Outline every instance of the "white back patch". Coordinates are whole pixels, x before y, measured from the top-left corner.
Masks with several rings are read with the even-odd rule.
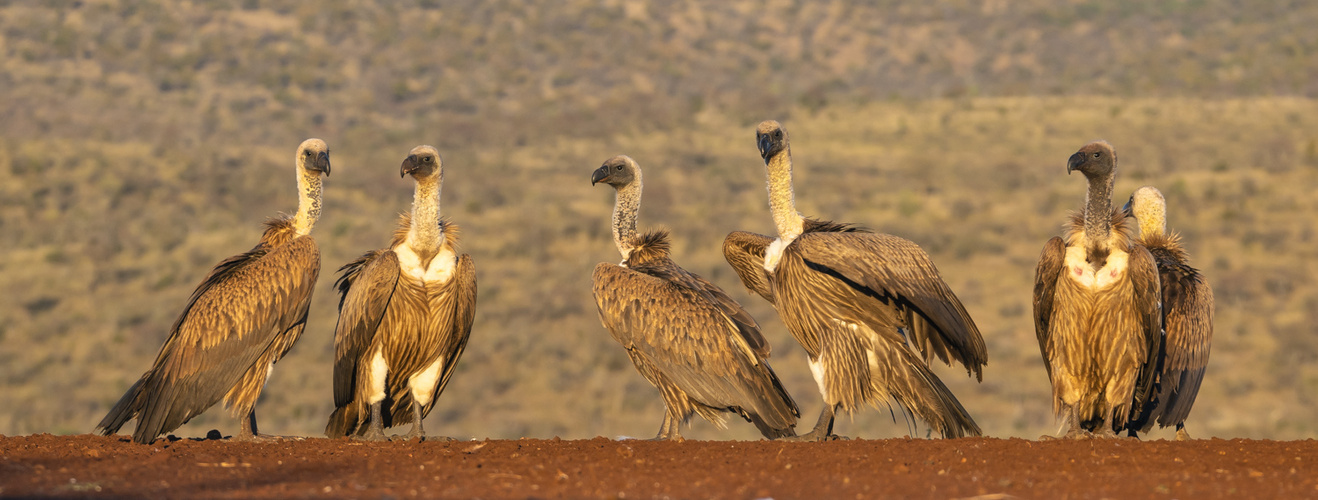
[[[785,240],[781,238],[777,238],[766,248],[764,260],[764,267],[768,272],[773,273],[780,262],[786,248],[794,239]]]

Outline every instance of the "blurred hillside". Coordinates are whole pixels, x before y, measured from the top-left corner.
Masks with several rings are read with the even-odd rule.
[[[760,119],[779,118],[793,135],[798,209],[909,238],[926,248],[983,331],[991,356],[982,385],[945,366],[939,372],[989,435],[1033,437],[1056,431],[1030,316],[1030,293],[1038,251],[1084,197],[1083,179],[1063,174],[1066,157],[1090,139],[1107,138],[1121,156],[1117,202],[1139,185],[1156,184],[1168,195],[1170,225],[1184,234],[1190,254],[1215,287],[1219,311],[1212,363],[1190,425],[1194,436],[1297,438],[1318,437],[1318,335],[1318,287],[1313,285],[1318,139],[1318,4],[1194,0],[1161,3],[1020,1],[850,2],[435,2],[164,2],[156,1],[0,2],[0,291],[0,390],[10,403],[0,410],[0,434],[87,432],[151,362],[192,289],[218,261],[254,245],[265,217],[295,208],[292,150],[305,137],[324,137],[333,150],[324,216],[314,232],[322,251],[322,272],[306,335],[275,371],[258,408],[266,432],[319,435],[332,406],[333,270],[388,239],[396,215],[410,204],[412,183],[396,176],[399,162],[417,143],[437,146],[447,167],[442,210],[464,228],[464,248],[477,262],[480,296],[471,344],[426,429],[458,437],[650,436],[658,429],[663,404],[598,322],[588,280],[595,262],[619,260],[608,234],[612,190],[589,186],[589,173],[610,155],[629,153],[647,170],[641,225],[672,228],[676,261],[726,288],[758,318],[774,348],[774,365],[811,426],[821,404],[801,351],[766,302],[744,291],[718,251],[729,230],[772,231],[752,128]],[[907,422],[873,409],[839,421],[838,432],[865,438],[907,434]],[[753,427],[736,421],[726,433],[697,420],[686,434],[695,438],[755,438]],[[178,431],[181,436],[237,426],[217,407]]]

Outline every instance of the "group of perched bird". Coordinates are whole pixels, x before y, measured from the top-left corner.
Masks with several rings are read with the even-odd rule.
[[[616,189],[611,233],[623,262],[595,266],[593,290],[601,321],[623,347],[641,375],[658,389],[667,408],[656,439],[681,440],[681,427],[696,413],[723,429],[729,412],[750,421],[766,438],[811,441],[832,439],[835,414],[880,405],[914,416],[947,438],[981,435],[980,426],[929,366],[933,359],[961,365],[979,381],[988,358],[985,343],[971,316],[918,244],[844,223],[803,217],[795,210],[790,147],[786,130],[776,121],[765,121],[756,128],[757,147],[767,169],[769,205],[777,237],[737,231],[725,238],[722,252],[748,290],[770,302],[803,350],[825,405],[812,431],[798,436],[799,408],[768,363],[771,349],[754,317],[719,287],[671,260],[667,231],[636,231],[643,183],[640,165],[629,156],[613,156],[592,172],[590,181]],[[1085,204],[1066,224],[1064,234],[1046,242],[1037,267],[1033,298],[1036,333],[1052,388],[1054,413],[1069,420],[1068,437],[1136,435],[1157,425],[1176,427],[1178,440],[1190,438],[1183,426],[1203,378],[1212,336],[1213,294],[1201,274],[1189,265],[1177,235],[1166,231],[1166,201],[1155,187],[1138,188],[1124,208],[1112,208],[1117,158],[1110,144],[1096,140],[1070,156],[1066,172],[1080,171],[1089,183]],[[370,251],[340,268],[336,285],[341,295],[335,338],[334,409],[325,435],[383,441],[386,428],[411,423],[412,431],[400,438],[426,438],[422,424],[449,380],[469,338],[477,299],[472,257],[457,254],[458,226],[439,215],[442,161],[433,146],[418,146],[403,160],[400,175],[416,179],[412,211],[402,216],[388,248]],[[300,204],[295,216],[272,219],[256,248],[220,262],[193,293],[151,368],[132,386],[96,428],[107,436],[136,417],[133,441],[147,444],[222,400],[243,425],[236,439],[261,439],[253,409],[268,374],[303,332],[320,256],[310,232],[320,213],[321,174],[330,175],[329,151],[324,141],[308,138],[296,151]]]

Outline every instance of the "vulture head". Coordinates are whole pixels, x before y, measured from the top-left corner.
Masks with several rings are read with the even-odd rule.
[[[603,182],[617,189],[629,185],[640,177],[640,169],[637,163],[631,158],[625,155],[618,155],[607,160],[597,169],[592,173],[591,180],[592,185]]]
[[[1139,223],[1141,234],[1165,234],[1166,204],[1163,194],[1153,186],[1145,186],[1136,190],[1123,208],[1128,216],[1134,217]]]
[[[1067,165],[1067,172],[1079,171],[1090,179],[1102,178],[1114,174],[1116,167],[1116,157],[1115,152],[1111,145],[1105,141],[1099,140],[1087,144],[1069,158]]]
[[[780,152],[786,150],[788,146],[788,141],[786,133],[780,123],[774,120],[769,120],[760,123],[757,127],[756,133],[757,139],[757,145],[762,157],[766,163],[774,156]]]
[[[411,175],[418,180],[432,177],[442,173],[442,161],[438,152],[434,147],[427,145],[421,145],[412,149],[400,166],[400,177]]]
[[[311,138],[302,142],[297,150],[295,161],[300,169],[307,172],[317,173],[324,173],[327,177],[330,173],[331,167],[329,157],[329,150],[327,145],[323,140],[316,138]]]

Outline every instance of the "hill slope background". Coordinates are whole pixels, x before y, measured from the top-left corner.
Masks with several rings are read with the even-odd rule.
[[[905,4],[846,2],[552,2],[156,2],[152,1],[0,2],[0,255],[0,389],[10,403],[0,410],[0,434],[87,432],[151,362],[188,295],[215,262],[253,246],[265,217],[295,208],[292,150],[305,137],[324,137],[333,150],[324,216],[315,231],[324,259],[307,333],[275,371],[258,407],[263,431],[319,435],[332,406],[333,270],[362,252],[386,244],[397,213],[409,207],[412,184],[396,177],[399,162],[417,143],[437,146],[447,167],[442,210],[464,227],[464,248],[477,262],[480,297],[471,343],[452,382],[426,424],[431,432],[461,437],[650,436],[658,427],[663,405],[597,320],[588,278],[595,262],[619,260],[607,233],[612,190],[588,185],[589,173],[610,155],[626,153],[640,161],[648,179],[640,225],[672,229],[675,260],[725,288],[758,318],[774,348],[774,365],[811,425],[820,403],[803,354],[767,304],[744,291],[718,251],[729,230],[772,231],[752,128],[761,119],[778,118],[792,133],[800,210],[909,238],[926,248],[983,331],[991,356],[982,385],[945,366],[938,371],[989,435],[1033,437],[1057,431],[1030,317],[1030,293],[1037,253],[1083,199],[1083,179],[1063,174],[1068,154],[1093,138],[1113,142],[1121,159],[1116,201],[1143,184],[1157,185],[1168,195],[1170,221],[1216,289],[1218,312],[1213,359],[1189,428],[1195,436],[1301,438],[1318,435],[1311,417],[1318,409],[1318,287],[1312,286],[1318,166],[1318,50],[1318,5],[1235,2],[983,2]],[[925,434],[924,428],[873,410],[839,420],[839,433],[864,437]],[[727,432],[696,420],[688,437],[755,439],[754,427],[735,422]],[[216,407],[178,431],[181,435],[237,425]]]

